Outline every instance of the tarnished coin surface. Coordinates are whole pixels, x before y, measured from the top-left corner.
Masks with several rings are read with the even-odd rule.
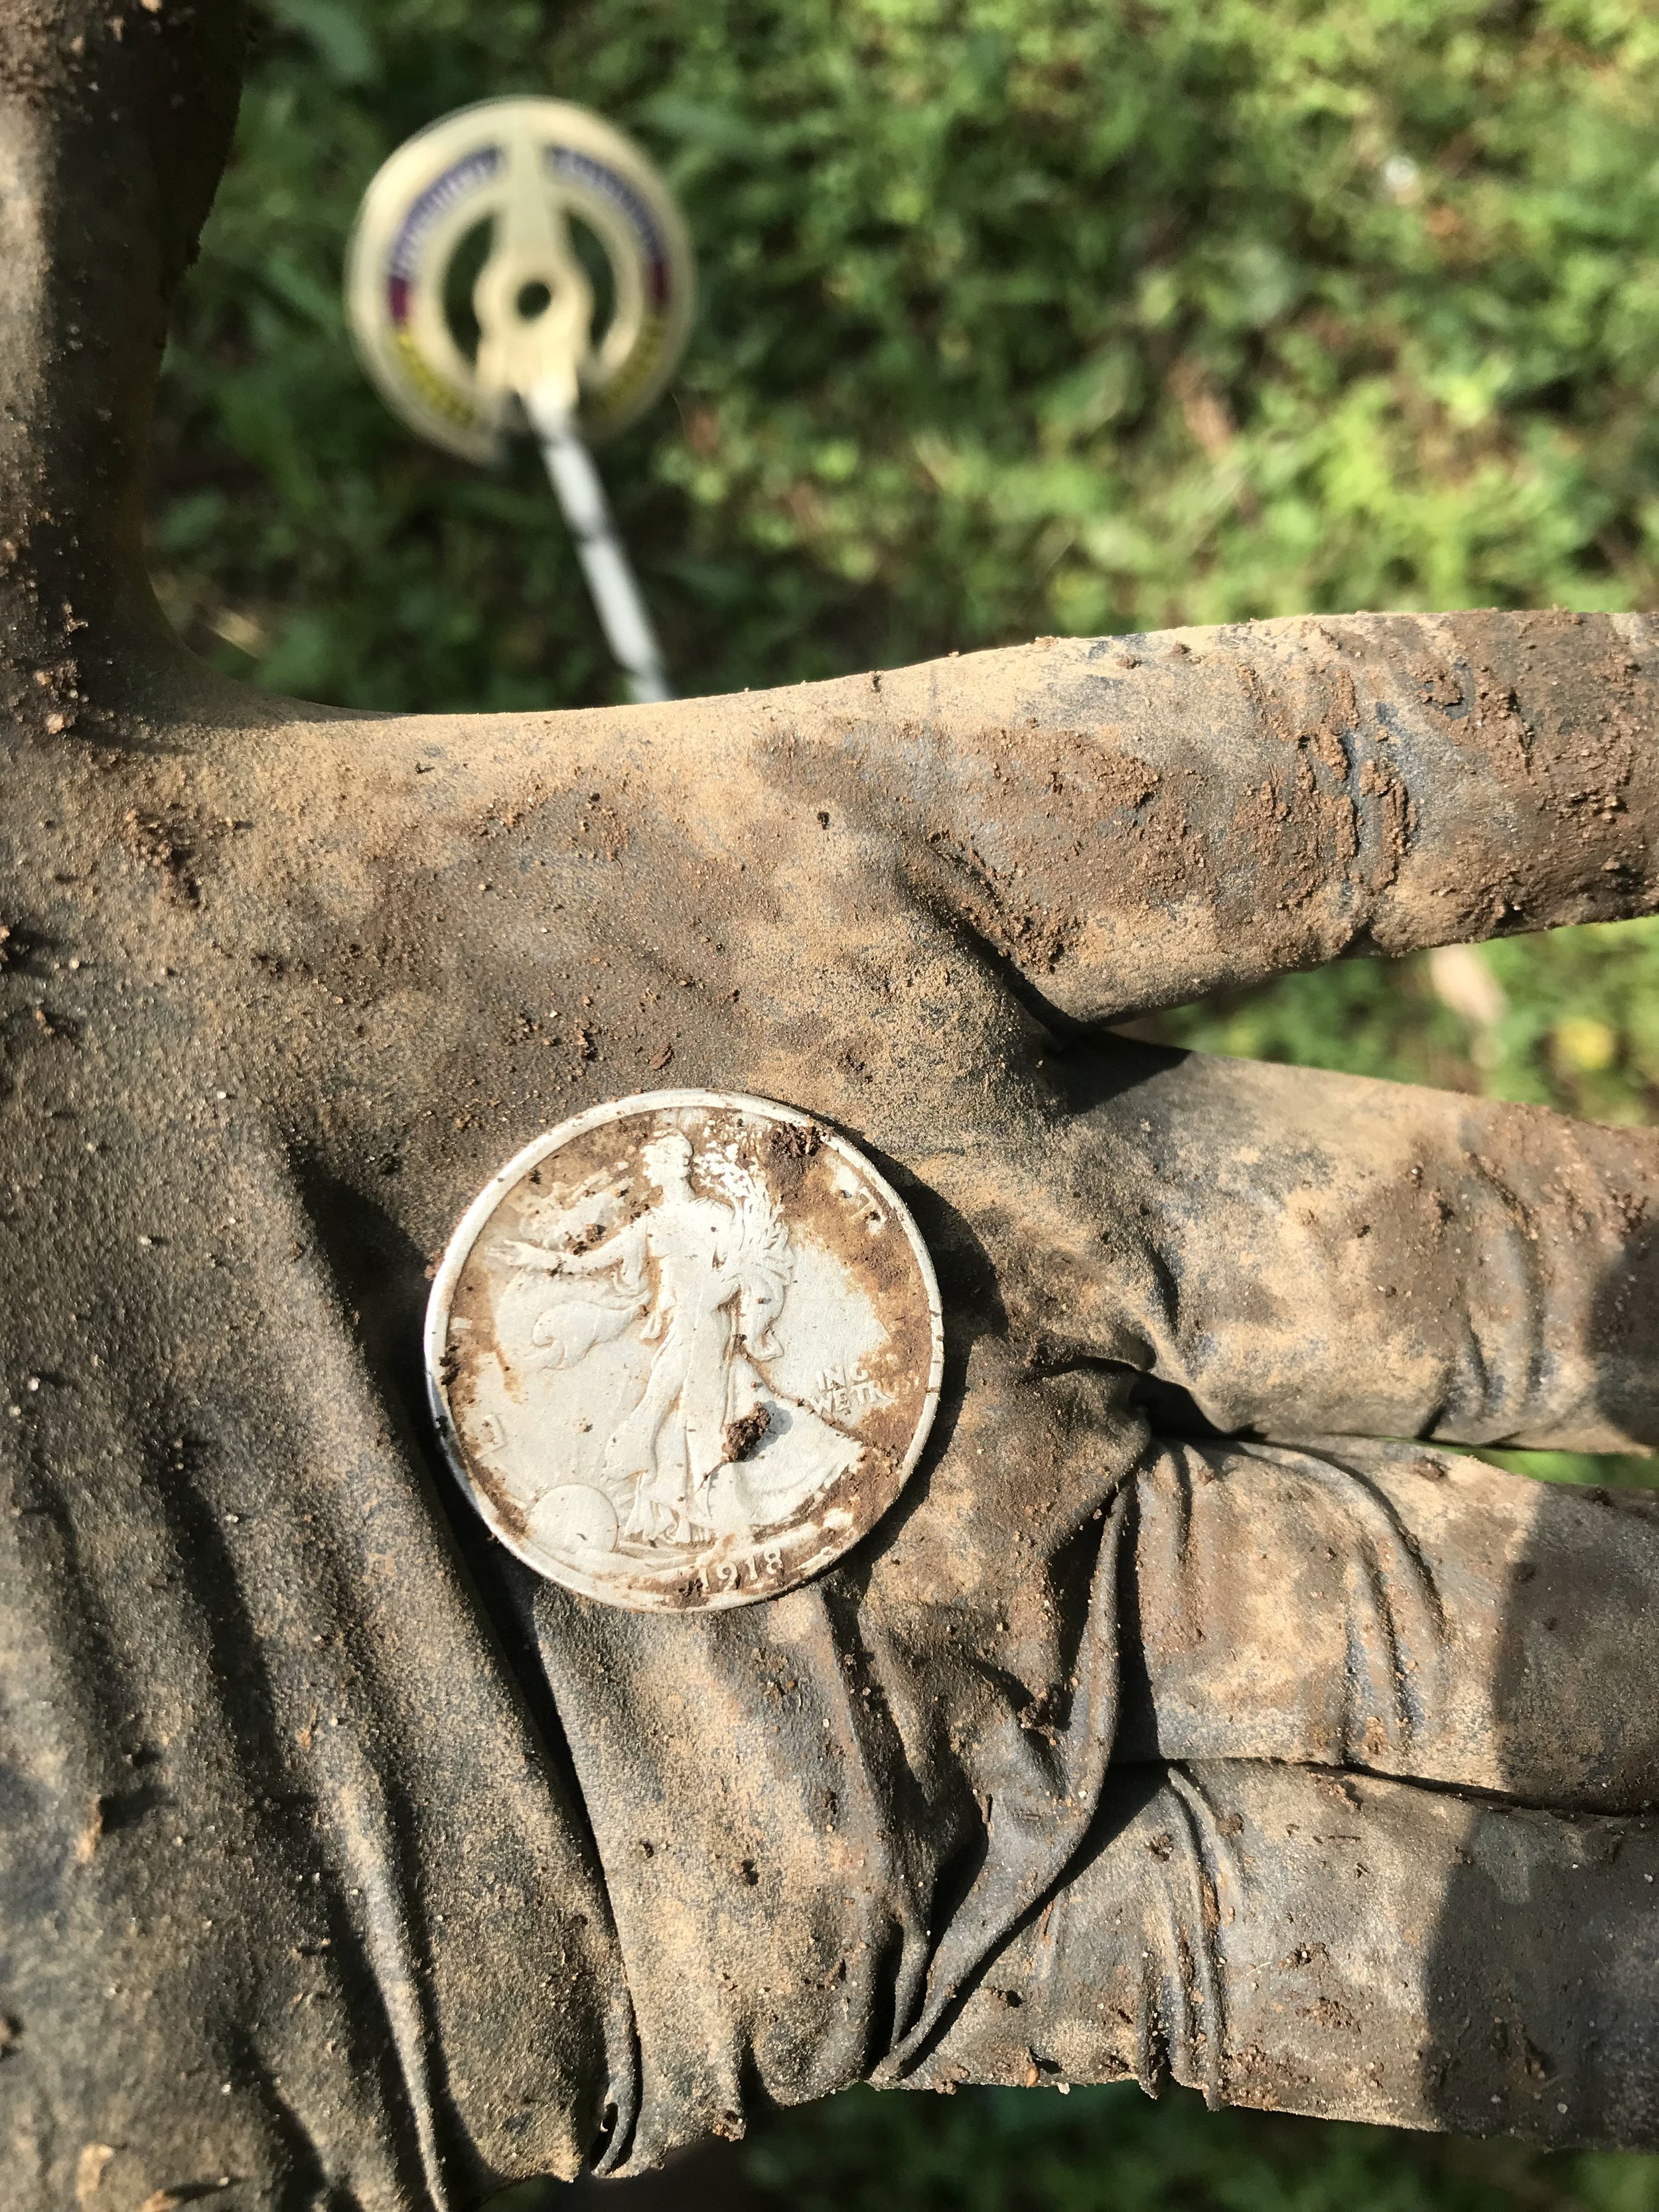
[[[896,1192],[851,1145],[792,1108],[740,1096],[681,1090],[629,1097],[593,1109],[533,1141],[503,1167],[463,1218],[435,1277],[426,1326],[428,1389],[446,1447],[473,1502],[499,1538],[538,1571],[587,1595],[640,1610],[727,1607],[776,1595],[834,1562],[888,1510],[918,1459],[937,1405],[943,1350],[938,1285],[920,1232]]]

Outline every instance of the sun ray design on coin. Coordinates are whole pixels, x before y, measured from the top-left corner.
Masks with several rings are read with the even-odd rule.
[[[896,1192],[851,1144],[794,1109],[740,1095],[677,1090],[601,1104],[534,1140],[507,1162],[464,1215],[434,1279],[425,1334],[429,1395],[445,1447],[471,1498],[496,1536],[537,1571],[586,1595],[642,1611],[725,1607],[775,1596],[832,1564],[888,1510],[918,1459],[936,1409],[944,1348],[937,1281],[921,1233]]]

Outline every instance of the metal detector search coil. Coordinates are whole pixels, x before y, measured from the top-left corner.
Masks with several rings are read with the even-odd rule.
[[[365,368],[392,408],[422,436],[475,463],[498,459],[504,433],[526,426],[522,397],[531,384],[574,380],[567,401],[577,430],[589,442],[610,436],[642,413],[672,376],[690,330],[696,289],[690,238],[666,185],[637,147],[621,132],[577,105],[531,96],[483,101],[440,119],[407,141],[380,167],[366,192],[349,250],[346,291],[350,326]],[[480,329],[477,352],[470,358],[453,326],[447,290],[458,252],[486,223],[492,240],[471,301]],[[573,220],[593,234],[608,261],[613,301],[609,323],[595,341],[593,287],[569,239]]]
[[[696,283],[690,237],[665,185],[631,141],[586,110],[550,99],[489,100],[457,112],[416,134],[388,159],[368,185],[349,249],[345,300],[363,366],[392,408],[422,437],[477,464],[497,460],[508,432],[533,431],[572,536],[606,638],[637,702],[672,696],[654,630],[612,519],[588,446],[637,417],[667,383],[689,335]],[[608,319],[597,333],[595,287],[571,239],[573,222],[586,227],[606,258],[611,295]],[[465,349],[455,292],[484,233],[488,234],[468,302],[477,326],[476,351]]]

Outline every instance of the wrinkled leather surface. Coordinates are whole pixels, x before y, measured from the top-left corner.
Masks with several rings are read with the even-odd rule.
[[[1619,653],[1645,714],[1650,631],[1521,618],[1318,623],[1116,646],[1050,647],[785,695],[536,722],[252,719],[7,737],[3,1098],[6,1542],[5,2121],[34,2203],[64,2202],[85,2143],[110,2145],[109,2203],[228,2173],[233,2204],[464,2203],[494,2176],[654,2159],[678,2142],[843,2083],[1169,2071],[1252,2102],[1466,2125],[1486,2075],[1451,2027],[1469,1968],[1449,1928],[1474,1827],[1504,1838],[1520,1899],[1578,1834],[1638,1869],[1652,1782],[1650,1522],[1624,1505],[1555,1493],[1409,1445],[1333,1445],[1332,1434],[1613,1445],[1652,1435],[1650,1138],[1431,1093],[1162,1053],[1082,1022],[1170,994],[1170,928],[1247,972],[1364,901],[1374,936],[1425,931],[1440,805],[1465,766],[1440,706],[1404,707],[1426,655],[1473,693],[1473,653],[1547,648],[1541,699]],[[526,1138],[590,1103],[665,1079],[778,1096],[841,1126],[901,1184],[939,1263],[950,1357],[937,1437],[900,1506],[832,1574],[771,1604],[704,1619],[631,1616],[535,1583],[476,1526],[436,1459],[420,1391],[417,1329],[430,1262],[471,1195]],[[1306,795],[1307,747],[1204,701],[1259,697],[1267,665],[1349,703],[1349,737],[1413,762],[1407,848],[1384,884]],[[1503,2105],[1494,2118],[1569,2138],[1650,2140],[1644,2042],[1599,2026],[1595,2092]],[[1349,1810],[1394,1871],[1372,1888],[1295,1849],[1291,1765],[1364,1775]],[[1321,1928],[1352,2045],[1273,1988],[1286,1911]],[[1180,784],[1181,881],[1137,878],[1177,744],[1211,760]],[[1251,1879],[1230,1899],[1196,1803],[1236,1799]],[[1125,1792],[1174,1838],[1173,1790],[1195,1826],[1166,1856],[1128,1844]],[[1529,1914],[1525,1943],[1580,1962],[1573,1920]],[[1004,2005],[1043,1928],[1048,1998]],[[1499,1913],[1479,1971],[1502,1975],[1521,1934]],[[1606,896],[1597,845],[1557,905]],[[1468,1787],[1539,1808],[1512,1822],[1447,1793]],[[1518,800],[1492,863],[1530,862]],[[1540,874],[1566,833],[1539,800]]]

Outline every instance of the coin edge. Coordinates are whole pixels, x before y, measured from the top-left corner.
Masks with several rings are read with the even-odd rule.
[[[538,1577],[592,1601],[641,1613],[685,1613],[727,1610],[784,1596],[828,1571],[876,1528],[902,1492],[932,1433],[943,1382],[944,1346],[942,1304],[933,1261],[909,1207],[880,1170],[845,1136],[817,1115],[757,1095],[691,1088],[632,1094],[589,1108],[531,1140],[504,1163],[465,1209],[441,1255],[428,1299],[422,1334],[422,1358],[428,1405],[445,1456],[469,1501],[494,1537]],[[474,1244],[507,1191],[552,1152],[592,1130],[636,1114],[699,1107],[750,1113],[813,1131],[871,1181],[902,1224],[920,1272],[928,1305],[932,1344],[930,1365],[915,1431],[884,1505],[865,1527],[801,1569],[778,1589],[733,1589],[679,1601],[629,1598],[579,1575],[551,1572],[507,1530],[467,1468],[460,1433],[448,1407],[441,1372],[454,1291]]]

